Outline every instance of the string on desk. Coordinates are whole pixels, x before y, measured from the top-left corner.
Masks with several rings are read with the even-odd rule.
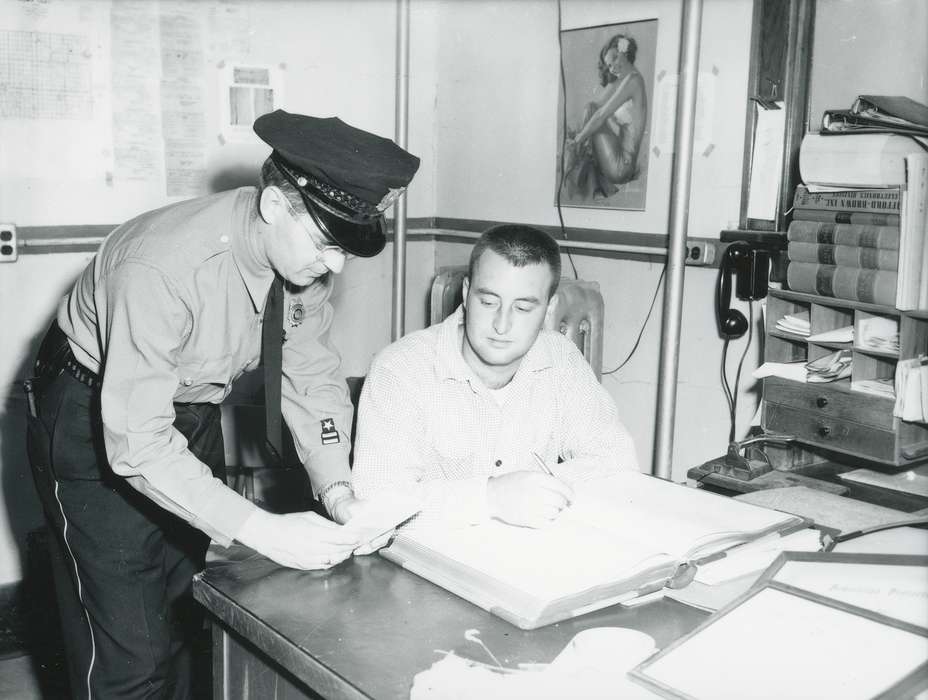
[[[723,389],[729,410],[730,420],[729,442],[735,441],[736,431],[736,416],[738,396],[738,390],[743,363],[753,338],[753,303],[749,302],[748,338],[737,368],[733,389],[729,386],[727,374],[727,356],[730,338],[726,337],[724,341],[720,369],[720,375]]]

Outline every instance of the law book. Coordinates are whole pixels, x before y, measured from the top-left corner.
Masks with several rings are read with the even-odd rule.
[[[823,111],[820,134],[859,134],[890,133],[923,136],[928,136],[928,126],[924,126],[906,123],[901,120],[894,120],[890,121],[884,118],[875,118],[845,109],[827,109]]]
[[[792,241],[787,245],[787,257],[792,262],[806,262],[893,271],[898,271],[899,254],[897,250],[859,246],[841,245],[833,245]]]
[[[918,127],[928,130],[928,106],[906,96],[861,95],[853,103],[850,112],[861,117],[866,117],[885,124]]]
[[[860,224],[839,224],[827,222],[804,221],[794,219],[790,224],[787,230],[787,241],[840,245],[857,246],[898,250],[900,239],[900,227]]]
[[[803,184],[798,184],[794,193],[793,202],[794,209],[807,209],[854,213],[859,212],[866,212],[882,214],[899,214],[901,195],[900,188],[884,188],[812,192]]]
[[[848,211],[835,211],[803,208],[792,210],[792,220],[817,221],[831,223],[856,224],[882,225],[899,227],[900,223],[900,214],[887,214],[872,212]]]
[[[791,290],[868,303],[891,306],[895,304],[897,285],[897,272],[890,271],[802,262],[789,262],[787,269],[787,284]]]
[[[655,592],[670,584],[679,587],[691,581],[700,563],[713,560],[760,538],[787,535],[809,525],[803,518],[739,501],[636,472],[624,472],[574,485],[574,502],[554,521],[541,529],[517,527],[493,520],[466,528],[429,523],[428,527],[402,527],[391,545],[380,552],[383,556],[520,628],[533,629]]]
[[[908,153],[928,149],[928,138],[890,134],[835,135],[807,134],[802,140],[800,147],[799,164],[801,181],[809,188],[832,187],[841,189],[899,187],[905,185],[905,169],[904,158]]]
[[[906,184],[902,200],[900,232],[899,276],[895,306],[901,310],[928,309],[928,306],[920,306],[920,288],[924,277],[928,276],[928,272],[925,268],[926,242],[928,235],[928,152],[917,152],[906,155]]]

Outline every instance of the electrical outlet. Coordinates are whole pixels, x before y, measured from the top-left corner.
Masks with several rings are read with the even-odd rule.
[[[0,225],[0,262],[16,262],[18,254],[18,245],[15,225],[4,223]]]
[[[685,261],[686,265],[718,267],[717,257],[718,241],[713,239],[687,238],[687,253]]]

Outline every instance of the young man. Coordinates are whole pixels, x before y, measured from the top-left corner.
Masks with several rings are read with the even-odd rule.
[[[574,344],[559,333],[541,330],[560,278],[560,253],[556,242],[541,230],[519,225],[502,225],[485,232],[472,251],[462,307],[441,324],[407,335],[382,351],[375,359],[362,390],[352,479],[359,496],[394,490],[418,494],[425,504],[421,518],[439,517],[465,524],[493,517],[515,525],[537,527],[557,516],[572,498],[569,482],[614,470],[638,468],[632,439],[617,417],[616,406]],[[534,455],[553,473],[548,475]]]
[[[27,441],[37,487],[51,532],[56,585],[73,697],[190,697],[188,640],[198,623],[190,593],[192,575],[201,569],[209,538],[227,546],[235,539],[285,566],[306,569],[325,568],[346,558],[359,543],[338,525],[310,512],[276,515],[261,510],[225,485],[219,406],[236,378],[257,366],[264,352],[267,367],[279,360],[278,400],[316,494],[336,520],[343,523],[357,505],[350,490],[348,458],[352,410],[336,353],[329,341],[333,274],[341,271],[347,255],[374,256],[385,246],[383,211],[409,183],[420,161],[391,142],[333,119],[321,119],[277,111],[257,119],[254,130],[274,150],[262,167],[260,188],[246,187],[180,203],[140,215],[112,232],[62,303],[37,357],[34,404]]]

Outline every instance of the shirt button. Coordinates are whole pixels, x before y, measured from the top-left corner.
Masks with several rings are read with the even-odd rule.
[[[186,378],[183,380],[183,384],[188,387],[192,385],[193,381],[191,378]]]
[[[220,242],[224,244],[229,242],[229,237],[226,235],[222,235],[219,240],[220,240]]]
[[[502,466],[502,460],[498,459],[495,462],[495,466],[498,467]]]

